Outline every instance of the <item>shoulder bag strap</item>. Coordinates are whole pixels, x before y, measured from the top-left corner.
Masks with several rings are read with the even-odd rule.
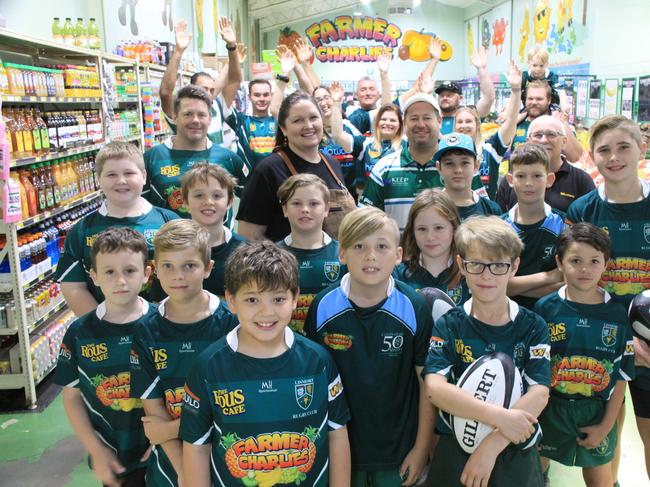
[[[294,175],[298,174],[298,173],[295,167],[286,154],[283,150],[280,150],[276,152],[282,159],[292,175]]]
[[[328,170],[335,181],[341,188],[345,187],[341,181],[333,170],[327,159],[323,154],[319,152],[320,157],[323,162]]]

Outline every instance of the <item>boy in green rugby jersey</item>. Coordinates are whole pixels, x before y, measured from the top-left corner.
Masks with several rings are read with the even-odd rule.
[[[289,253],[268,241],[242,244],[230,257],[226,265],[226,295],[230,308],[237,314],[240,325],[198,357],[187,378],[180,433],[182,439],[185,479],[189,487],[223,486],[228,487],[290,485],[350,487],[350,452],[346,424],[350,417],[336,365],[324,349],[292,331],[288,326],[299,293],[297,260]]]
[[[315,295],[330,285],[338,283],[347,270],[339,261],[339,243],[323,231],[323,221],[328,216],[330,194],[329,190],[321,178],[311,174],[297,174],[286,180],[279,188],[277,193],[285,216],[289,222],[292,232],[283,240],[277,244],[292,253],[298,261],[300,277],[300,293],[290,326],[293,331],[304,333],[304,320]]]
[[[104,294],[105,300],[93,311],[77,319],[66,332],[60,351],[54,379],[55,383],[64,386],[63,393],[64,408],[75,433],[90,455],[90,464],[96,478],[109,487],[129,487],[144,486],[146,460],[149,454],[148,443],[141,424],[142,402],[130,394],[130,347],[135,326],[146,320],[156,307],[138,296],[141,289],[148,279],[151,270],[147,265],[147,243],[142,235],[128,227],[112,227],[102,232],[95,238],[91,251],[91,277]]]
[[[506,294],[509,279],[516,273],[523,244],[509,225],[496,216],[468,218],[455,232],[455,241],[458,251],[458,263],[473,296],[461,306],[453,308],[436,321],[424,372],[428,398],[439,409],[453,415],[475,420],[495,428],[479,445],[471,455],[465,452],[458,443],[443,415],[437,427],[442,433],[433,457],[428,477],[428,485],[460,486],[541,487],[543,480],[536,444],[540,437],[536,419],[547,404],[550,378],[549,336],[546,324],[540,317],[509,299]],[[524,395],[509,409],[482,401],[456,386],[456,381],[470,365],[481,357],[494,352],[501,352],[509,355],[523,378]]]
[[[590,154],[604,180],[599,187],[575,201],[567,211],[567,223],[586,222],[594,224],[607,232],[612,242],[612,256],[602,277],[603,288],[611,295],[613,301],[621,303],[627,308],[636,295],[650,288],[650,184],[638,177],[639,161],[645,157],[647,146],[636,123],[623,116],[615,115],[602,118],[590,128]],[[629,384],[638,430],[644,445],[646,471],[650,479],[650,347],[641,339],[634,337],[635,360],[637,365],[634,380]],[[620,453],[620,446],[613,462],[614,480],[616,480]],[[623,407],[617,423],[622,424],[625,411]]]
[[[538,144],[525,143],[517,146],[510,159],[511,170],[506,176],[509,183],[516,193],[518,202],[502,217],[517,233],[524,245],[516,275],[509,281],[508,294],[520,305],[530,309],[535,305],[537,299],[559,289],[562,284],[562,274],[557,268],[555,257],[555,245],[559,235],[564,228],[564,215],[553,209],[544,200],[546,189],[552,185],[556,175],[550,171],[550,161],[546,150]]]
[[[598,286],[611,254],[610,239],[602,229],[588,223],[577,223],[562,232],[557,243],[557,264],[563,273],[566,285],[538,301],[533,310],[547,321],[551,342],[551,396],[548,406],[539,418],[544,434],[540,447],[543,469],[547,468],[550,458],[568,466],[581,466],[587,486],[609,487],[613,485],[611,462],[617,445],[617,416],[623,403],[627,382],[634,377],[634,348],[626,308],[611,300],[609,293]]]
[[[428,460],[433,434],[434,411],[421,390],[423,385],[419,376],[424,364],[432,328],[431,312],[423,297],[408,285],[394,280],[391,274],[395,266],[401,262],[400,232],[396,221],[379,209],[367,207],[350,212],[341,222],[339,260],[349,268],[339,285],[334,285],[318,294],[311,305],[305,324],[305,330],[308,337],[326,346],[339,368],[352,414],[349,430],[352,455],[352,487],[413,485],[419,478]]]
[[[77,316],[82,316],[95,309],[104,299],[101,289],[95,285],[90,275],[91,265],[91,247],[98,234],[109,227],[122,226],[133,228],[145,236],[149,249],[149,258],[153,257],[153,237],[158,229],[166,222],[179,217],[174,212],[153,206],[140,196],[145,182],[146,175],[142,153],[136,146],[125,142],[112,142],[101,148],[96,157],[96,169],[100,187],[106,199],[97,211],[79,220],[67,234],[63,253],[57,267],[56,278],[61,284],[62,291],[68,305]],[[148,296],[148,284],[143,295]]]
[[[480,166],[474,142],[469,135],[454,132],[443,136],[439,142],[438,149],[434,156],[440,176],[444,183],[444,190],[456,204],[462,221],[473,215],[501,215],[501,210],[498,204],[486,197],[473,190],[472,184]]]
[[[132,394],[144,400],[145,416],[143,420],[146,435],[154,446],[147,473],[147,484],[153,486],[182,485],[182,458],[181,443],[178,438],[179,418],[184,395],[183,386],[191,365],[200,352],[223,336],[234,327],[236,320],[222,300],[203,289],[203,281],[209,276],[212,266],[210,258],[210,236],[208,231],[195,221],[180,219],[165,224],[154,237],[155,267],[157,276],[167,296],[159,305],[158,312],[152,315],[145,326],[141,326],[135,331],[132,350]]]

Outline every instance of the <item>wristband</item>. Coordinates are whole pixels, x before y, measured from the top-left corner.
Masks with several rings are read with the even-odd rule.
[[[290,79],[289,76],[284,75],[280,74],[277,74],[276,77],[277,80],[280,81],[287,83],[289,83]]]
[[[235,51],[237,48],[237,44],[235,44],[231,47],[228,46],[228,44],[226,44],[226,49],[229,51]]]

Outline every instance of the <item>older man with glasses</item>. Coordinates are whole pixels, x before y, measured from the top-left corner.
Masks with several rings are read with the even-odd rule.
[[[555,180],[552,186],[546,190],[545,201],[553,208],[565,213],[570,204],[578,198],[594,189],[595,185],[591,177],[584,171],[570,164],[562,153],[567,141],[566,124],[556,117],[543,115],[534,119],[530,124],[527,134],[527,141],[533,143],[541,145],[548,153],[551,164],[551,170],[555,175]],[[514,206],[517,201],[516,194],[505,178],[499,184],[496,200],[505,212]]]

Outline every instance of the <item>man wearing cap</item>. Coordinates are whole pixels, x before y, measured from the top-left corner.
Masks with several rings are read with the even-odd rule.
[[[571,165],[563,154],[568,139],[565,124],[558,118],[548,115],[540,115],[530,122],[527,133],[527,141],[532,143],[541,145],[547,152],[551,164],[550,169],[555,175],[554,184],[545,191],[545,202],[552,208],[562,212],[566,212],[571,203],[581,196],[593,190],[595,186],[591,177],[583,170]],[[516,194],[504,177],[499,185],[496,200],[505,212],[509,211],[517,202]]]
[[[454,116],[457,109],[461,106],[463,99],[461,86],[457,83],[452,81],[446,81],[439,85],[435,91],[438,96],[438,100],[442,117],[442,126],[440,132],[444,135],[448,134],[454,131]],[[472,63],[477,70],[477,76],[479,81],[480,97],[476,105],[476,109],[480,118],[487,116],[495,99],[495,90],[487,68],[487,51],[481,46],[473,55],[471,59]]]
[[[367,181],[364,192],[359,201],[359,206],[372,206],[382,209],[397,221],[401,231],[405,227],[409,210],[416,196],[424,189],[444,186],[433,159],[437,150],[440,126],[440,114],[438,104],[432,94],[418,93],[407,100],[404,105],[404,125],[407,142],[404,148],[381,159],[375,164]],[[472,188],[486,193],[477,173],[472,181]]]

